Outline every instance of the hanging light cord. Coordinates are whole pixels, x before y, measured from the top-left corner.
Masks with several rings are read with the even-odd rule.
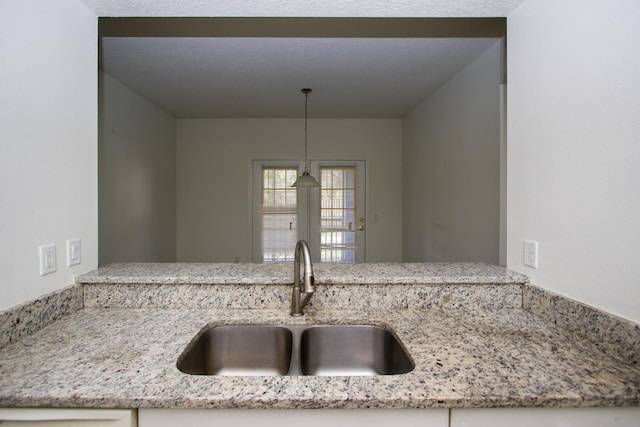
[[[304,88],[300,91],[305,94],[304,128],[304,170],[300,176],[296,180],[292,185],[294,187],[318,187],[321,185],[309,174],[308,142],[308,94],[312,92],[312,89],[308,88]]]
[[[305,94],[305,172],[309,173],[308,172],[308,158],[307,139],[307,127],[308,115],[307,111],[308,107],[308,95],[311,90],[309,89],[302,89]]]

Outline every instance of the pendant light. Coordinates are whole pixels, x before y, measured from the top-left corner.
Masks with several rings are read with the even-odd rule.
[[[320,185],[315,178],[310,175],[308,169],[307,130],[308,115],[307,110],[308,100],[308,96],[313,90],[309,88],[304,88],[300,91],[305,94],[305,131],[304,144],[305,148],[304,171],[297,179],[292,185],[292,187],[319,187]]]

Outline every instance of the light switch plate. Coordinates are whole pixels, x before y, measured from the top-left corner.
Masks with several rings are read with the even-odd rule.
[[[48,274],[54,273],[57,268],[56,255],[56,244],[40,245],[39,248],[40,272],[41,276]]]
[[[534,268],[538,268],[538,241],[526,240],[524,242],[524,265]]]
[[[72,239],[66,241],[67,257],[67,267],[73,266],[81,263],[81,239]]]

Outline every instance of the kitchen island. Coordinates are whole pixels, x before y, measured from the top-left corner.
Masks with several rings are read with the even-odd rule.
[[[639,406],[640,368],[635,363],[526,309],[528,278],[502,268],[480,264],[377,264],[350,266],[315,266],[317,290],[303,317],[293,318],[289,314],[291,265],[219,264],[126,264],[110,266],[79,277],[76,285],[64,292],[82,292],[83,308],[0,349],[0,407],[135,408],[467,408],[510,407],[598,407]],[[408,374],[377,376],[209,376],[183,374],[175,367],[179,355],[203,327],[236,323],[283,324],[370,324],[392,328],[416,365]]]

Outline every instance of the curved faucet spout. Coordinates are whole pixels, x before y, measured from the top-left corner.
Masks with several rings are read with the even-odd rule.
[[[294,278],[291,309],[291,316],[303,316],[303,309],[309,301],[315,290],[313,270],[310,252],[306,241],[301,240],[296,243],[294,255]],[[304,263],[303,278],[304,291],[301,288],[300,277],[300,269],[301,257]]]

